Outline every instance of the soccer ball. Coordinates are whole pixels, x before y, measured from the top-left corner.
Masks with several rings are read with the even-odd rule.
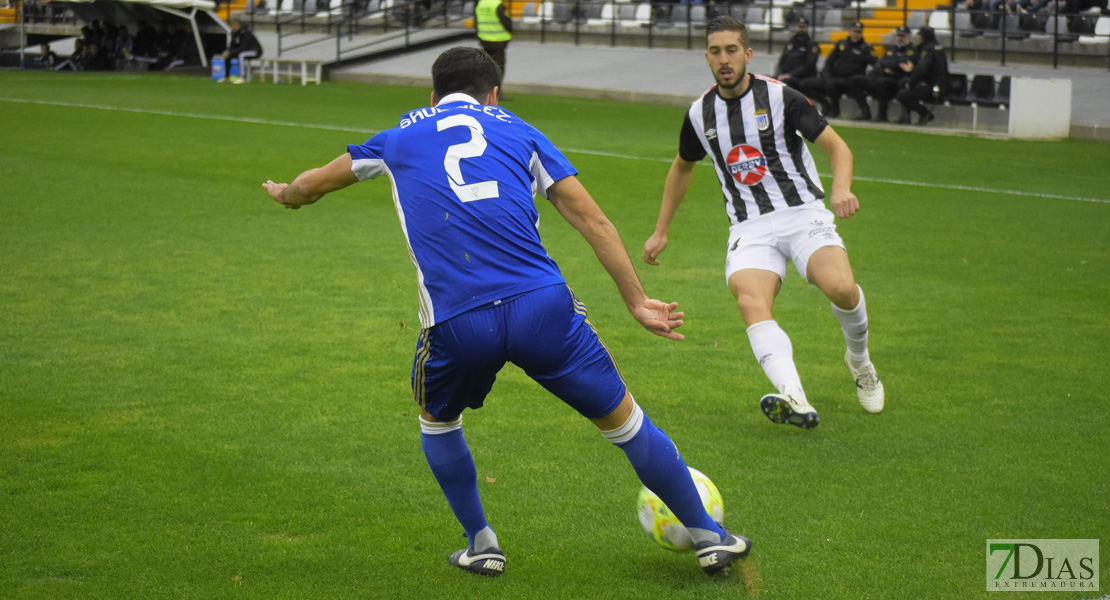
[[[638,499],[638,514],[640,523],[646,533],[657,543],[665,548],[675,551],[687,551],[693,549],[693,542],[687,530],[659,497],[646,487],[641,487]],[[717,524],[723,523],[724,513],[723,500],[718,490],[711,480],[698,470],[689,467],[690,473],[706,510]]]

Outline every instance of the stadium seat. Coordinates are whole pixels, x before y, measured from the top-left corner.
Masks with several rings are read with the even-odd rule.
[[[1095,25],[1093,35],[1081,35],[1078,40],[1080,44],[1090,45],[1110,42],[1110,16],[1100,16]]]
[[[738,20],[745,23],[745,17],[746,7],[741,4],[735,3],[729,5],[729,15]]]
[[[968,82],[967,75],[960,73],[950,73],[944,89],[944,100],[948,103],[954,105],[969,105],[973,103],[968,97]]]
[[[1003,76],[1000,80],[995,94],[993,99],[993,103],[1004,108],[1008,108],[1010,103],[1011,89],[1011,76]]]
[[[927,25],[927,21],[926,14],[921,11],[914,11],[909,13],[905,26],[914,31],[918,30],[923,26]],[[947,29],[946,25],[945,29]]]
[[[578,9],[579,13],[578,20],[588,23],[592,21],[595,22],[602,20],[602,13],[605,9],[605,4],[609,4],[609,2],[578,2]]]
[[[767,32],[771,27],[766,23],[763,8],[759,7],[750,7],[746,10],[744,22],[750,31],[759,32]]]
[[[600,5],[596,15],[592,14],[593,10],[598,5],[594,4],[587,6],[587,14],[586,25],[593,26],[608,26],[614,21],[616,13],[616,8],[614,2],[606,2]]]
[[[1007,39],[1016,40],[1026,39],[1030,37],[1030,33],[1022,29],[1021,25],[1020,16],[1016,14],[1005,14],[1002,26],[1005,31],[1005,36]]]
[[[688,9],[686,5],[677,5],[672,8],[670,15],[670,22],[673,26],[682,27],[686,27],[688,15]]]
[[[642,2],[635,5],[631,20],[626,20],[622,18],[622,25],[630,27],[645,27],[650,25],[652,17],[652,4],[649,2]]]
[[[948,11],[938,9],[929,14],[927,24],[938,33],[951,31],[951,25]]]
[[[572,19],[570,6],[567,2],[561,1],[553,3],[552,19],[557,23],[564,24],[570,22]]]
[[[825,12],[822,22],[823,27],[835,30],[841,30],[844,28],[843,21],[843,12],[839,9],[830,9]]]
[[[783,7],[776,8],[772,7],[769,11],[768,17],[772,28],[779,30],[785,28],[785,13]],[[883,4],[885,7],[885,0],[883,0]]]
[[[707,21],[706,14],[706,7],[703,5],[692,5],[689,11],[691,25],[695,27],[701,27],[705,25]]]
[[[995,93],[995,81],[993,75],[976,75],[972,77],[969,93],[970,99],[980,105],[990,105],[993,101]]]
[[[970,14],[964,11],[958,11],[955,16],[954,30],[962,37],[975,37],[980,36],[984,33],[974,25]]]
[[[1058,36],[1060,42],[1075,42],[1079,40],[1079,35],[1070,33],[1068,21],[1068,17],[1061,15],[1054,18],[1050,17],[1046,29],[1046,33],[1051,36],[1055,35]]]
[[[343,6],[343,0],[328,0],[327,9],[325,10],[320,10],[321,6],[318,2],[317,7],[318,11],[315,16],[320,17],[326,17],[329,13],[332,15],[338,15],[342,14]]]

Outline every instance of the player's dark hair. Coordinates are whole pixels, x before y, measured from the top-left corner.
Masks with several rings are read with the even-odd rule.
[[[731,31],[739,33],[742,46],[746,49],[750,48],[749,39],[749,33],[745,24],[730,16],[725,15],[713,18],[707,23],[705,33],[707,47],[708,45],[708,39],[711,34],[724,31]]]
[[[438,98],[442,98],[452,93],[461,92],[469,95],[479,101],[483,100],[493,88],[501,85],[501,76],[500,69],[491,57],[483,50],[471,47],[456,47],[443,52],[434,62],[432,68],[433,90]]]

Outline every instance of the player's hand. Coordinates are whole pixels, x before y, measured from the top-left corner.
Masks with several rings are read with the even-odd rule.
[[[654,233],[645,244],[643,258],[644,262],[651,265],[659,265],[660,263],[657,259],[658,255],[665,249],[668,243],[668,238],[666,234]]]
[[[843,192],[838,192],[834,191],[832,195],[830,203],[833,211],[837,218],[846,219],[858,212],[859,208],[859,203],[857,198],[851,191]]]
[[[684,313],[675,311],[678,305],[676,301],[669,304],[650,298],[646,298],[631,310],[632,314],[641,325],[651,332],[662,337],[678,341],[683,340],[684,336],[674,331],[683,324]]]
[[[299,209],[300,205],[294,205],[288,204],[282,201],[282,195],[284,191],[289,185],[285,183],[276,183],[271,180],[267,180],[263,185],[266,190],[275,201],[289,209]]]

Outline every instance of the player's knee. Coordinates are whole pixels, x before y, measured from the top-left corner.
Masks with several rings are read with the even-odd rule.
[[[826,295],[833,304],[845,310],[849,310],[855,307],[859,302],[859,289],[852,276],[838,278],[834,284],[823,290]]]
[[[763,295],[750,293],[742,291],[737,294],[736,300],[738,308],[745,321],[748,325],[767,320],[772,318],[772,299],[765,298]]]

